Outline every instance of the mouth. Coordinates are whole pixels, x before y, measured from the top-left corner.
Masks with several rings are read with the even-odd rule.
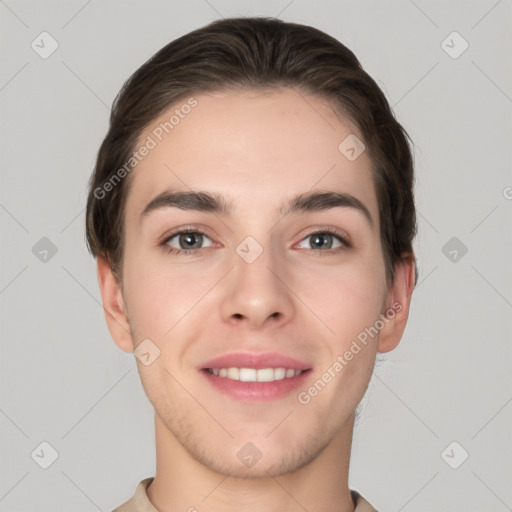
[[[198,368],[214,390],[237,400],[248,402],[276,400],[287,396],[299,387],[304,385],[304,381],[313,370],[311,365],[283,355],[271,353],[261,354],[236,353],[222,356],[207,362]]]
[[[246,368],[231,367],[227,368],[205,368],[204,371],[221,378],[225,378],[237,381],[248,382],[272,382],[295,377],[310,370],[302,370],[291,368],[280,367],[276,368],[262,368],[258,369],[254,368]]]

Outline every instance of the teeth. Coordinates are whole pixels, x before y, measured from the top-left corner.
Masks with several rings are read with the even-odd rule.
[[[230,368],[210,369],[208,371],[216,376],[229,378],[233,380],[238,380],[244,382],[272,382],[277,380],[281,380],[285,378],[290,378],[301,374],[302,370],[288,369],[282,367],[276,368],[265,368],[261,369],[229,367]]]
[[[286,374],[286,369],[284,368],[275,368],[274,371],[274,379],[277,380],[281,380],[285,378]]]
[[[265,368],[267,369],[263,369],[257,370],[257,381],[260,382],[271,382],[275,380],[275,371],[271,368]]]
[[[239,368],[233,367],[229,367],[231,368],[227,368],[227,377],[233,380],[240,380],[241,378],[241,372]]]
[[[238,372],[239,370],[239,380],[245,382],[253,382],[258,381],[257,375],[258,377],[259,370],[258,370],[251,368],[240,368],[240,370],[236,369]],[[230,372],[233,368],[229,368],[228,371],[228,377],[230,377]]]

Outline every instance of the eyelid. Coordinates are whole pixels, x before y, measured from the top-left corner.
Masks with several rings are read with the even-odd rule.
[[[174,228],[167,232],[156,245],[160,247],[170,255],[176,256],[184,254],[191,257],[195,255],[200,256],[205,249],[208,249],[217,245],[213,240],[205,231],[209,230],[197,225],[187,225]],[[211,243],[210,246],[192,249],[184,249],[169,245],[170,240],[176,237],[188,233],[198,234],[209,239]]]
[[[209,236],[202,232],[196,230],[192,231],[186,230],[182,230],[170,235],[170,236],[165,239],[163,243],[171,249],[175,249],[181,251],[191,252],[195,251],[199,251],[207,248],[213,246],[213,240]],[[187,234],[191,234],[200,235],[203,239],[207,239],[210,241],[210,245],[203,247],[195,249],[183,249],[170,246],[169,242],[175,238],[179,237]]]
[[[181,234],[192,233],[197,233],[212,239],[212,237],[207,233],[208,229],[204,226],[198,225],[188,225],[183,226],[179,226],[169,230],[159,239],[158,245],[162,245],[164,244],[174,237]]]
[[[212,238],[204,231],[209,231],[204,227],[197,225],[187,225],[172,229],[164,235],[157,245],[165,247],[170,252],[174,252],[175,254],[184,253],[191,255],[198,254],[205,249],[216,245]],[[298,242],[293,245],[293,248],[308,238],[316,234],[329,234],[337,238],[340,242],[342,246],[332,249],[316,251],[313,249],[306,249],[310,251],[317,253],[333,254],[337,251],[353,247],[350,235],[346,231],[330,226],[315,226],[302,235]],[[168,245],[168,242],[177,236],[188,233],[199,234],[207,238],[212,242],[210,246],[193,249],[187,249],[175,248]]]
[[[298,244],[307,238],[313,235],[318,234],[330,234],[338,238],[345,247],[352,247],[352,240],[349,234],[345,231],[335,227],[326,225],[321,225],[308,229],[306,233],[301,235],[299,240],[294,246]]]

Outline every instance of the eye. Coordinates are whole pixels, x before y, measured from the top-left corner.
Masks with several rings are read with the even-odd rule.
[[[342,235],[330,230],[324,230],[322,231],[316,232],[309,235],[302,240],[298,246],[300,248],[310,249],[318,251],[331,251],[334,249],[338,249],[341,247],[350,247],[350,245],[346,239]]]
[[[195,253],[206,247],[212,246],[212,240],[200,231],[183,230],[172,234],[163,241],[161,245],[165,246],[166,250],[169,252],[178,254],[182,252],[186,252],[190,254]]]
[[[168,253],[172,253],[177,255],[183,253],[187,255],[199,254],[203,249],[213,245],[211,239],[205,234],[197,230],[188,229],[175,232],[165,238],[160,244]],[[349,248],[350,244],[345,236],[331,229],[314,232],[310,234],[301,241],[297,247],[303,249],[308,249],[317,253],[319,252],[336,253],[345,248]]]

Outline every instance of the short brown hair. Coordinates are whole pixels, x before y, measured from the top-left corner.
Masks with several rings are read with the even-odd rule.
[[[339,113],[348,117],[359,129],[373,165],[373,176],[379,208],[382,247],[388,284],[393,282],[396,262],[412,258],[417,272],[412,244],[417,228],[413,193],[414,177],[413,160],[407,132],[397,121],[383,93],[376,83],[363,69],[355,55],[339,41],[315,28],[271,18],[253,17],[223,19],[191,32],[169,43],[145,63],[126,81],[113,104],[108,132],[99,150],[94,171],[90,179],[86,215],[86,236],[88,249],[95,257],[101,256],[109,262],[116,276],[121,276],[124,247],[124,218],[126,201],[131,181],[131,174],[109,188],[108,198],[99,197],[97,192],[129,159],[141,134],[148,125],[173,104],[187,96],[203,92],[289,87],[327,99]]]

